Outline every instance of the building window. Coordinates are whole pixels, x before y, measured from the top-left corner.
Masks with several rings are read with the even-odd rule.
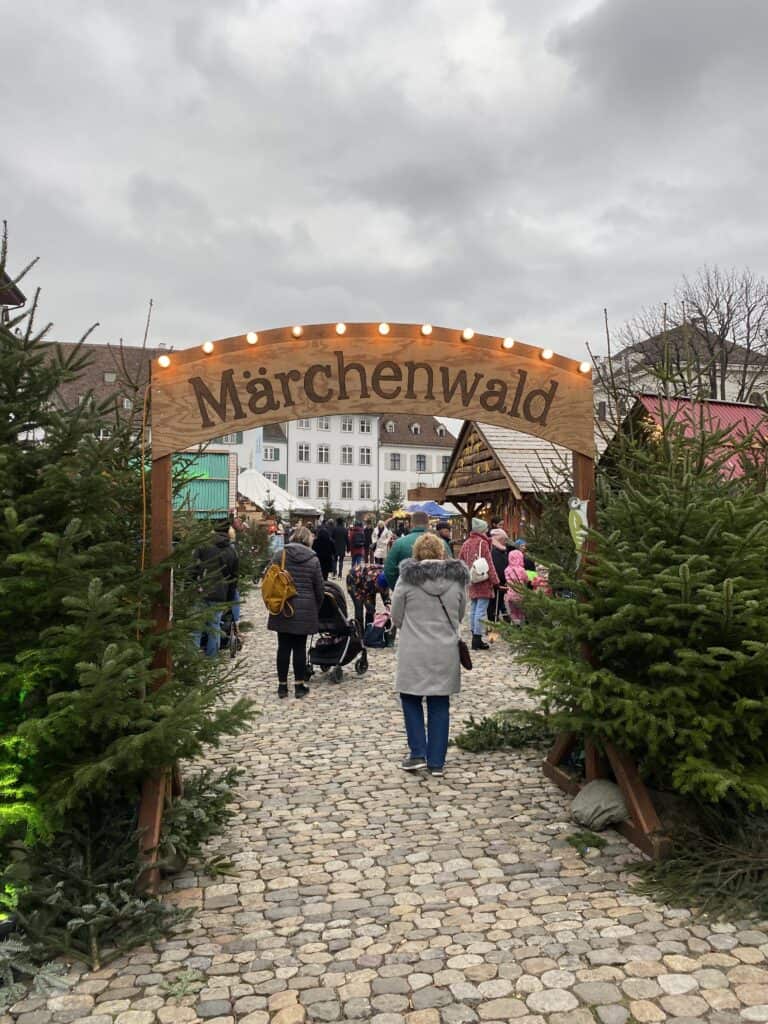
[[[599,401],[598,404],[597,417],[599,421],[605,421],[607,418],[607,405],[606,401]]]
[[[427,462],[426,455],[422,454],[416,454],[416,472],[422,473],[426,472],[427,468]]]
[[[263,474],[264,478],[275,485],[279,485],[279,473],[272,471],[268,471]]]
[[[359,422],[359,429],[361,433],[371,434],[372,430],[372,424],[370,418],[362,417]]]
[[[301,498],[308,498],[310,495],[310,483],[308,479],[297,479],[297,496]]]
[[[116,372],[106,371],[103,375],[103,379],[104,383],[111,384],[116,382],[117,378]]]
[[[341,499],[352,499],[353,495],[353,485],[352,481],[341,481]]]
[[[385,423],[385,431],[388,433],[395,433],[395,422],[390,420]]]
[[[133,400],[129,398],[125,397],[122,400],[122,408],[128,411],[133,409]]]
[[[451,457],[450,455],[442,455],[442,469],[445,473],[449,468]]]
[[[401,470],[401,457],[400,453],[390,453],[389,458],[389,470]]]
[[[105,440],[111,437],[112,433],[112,429],[109,427],[103,426],[98,429],[98,440]]]
[[[442,425],[438,425],[436,428],[436,432],[437,436],[441,438],[445,437],[446,433],[446,428]]]
[[[317,498],[322,499],[328,499],[330,495],[329,480],[317,480]]]
[[[317,417],[317,429],[326,431],[330,430],[330,417],[328,416]]]
[[[361,466],[371,466],[372,451],[370,447],[361,447],[359,450],[359,462]]]
[[[421,427],[419,423],[414,422],[409,425],[409,432],[413,435],[421,435]]]
[[[400,482],[392,481],[387,485],[387,493],[391,493],[395,497],[400,498],[402,495],[402,491]]]
[[[221,436],[218,440],[222,443],[227,444],[242,444],[242,432],[238,432]]]
[[[264,461],[279,461],[280,457],[280,448],[273,446],[265,446],[263,450],[263,457]]]
[[[302,443],[297,445],[297,462],[310,462],[310,445],[308,444]]]
[[[353,432],[354,428],[354,424],[353,417],[349,416],[343,416],[341,419],[341,431],[347,433]]]
[[[297,420],[298,428],[303,429],[311,429],[311,420],[306,418],[302,418]]]
[[[341,447],[341,465],[353,465],[353,450],[352,446],[345,446],[347,445]]]
[[[370,481],[362,481],[359,486],[359,496],[361,500],[370,500],[372,495],[372,485]]]
[[[318,445],[317,453],[318,459],[318,463],[323,464],[330,464],[330,447],[326,444]]]

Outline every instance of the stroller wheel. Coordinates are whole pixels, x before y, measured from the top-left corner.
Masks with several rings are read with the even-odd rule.
[[[334,683],[340,683],[343,678],[343,671],[342,667],[337,665],[330,670],[330,681]]]
[[[355,663],[355,670],[358,675],[363,675],[369,669],[367,652],[364,650]]]

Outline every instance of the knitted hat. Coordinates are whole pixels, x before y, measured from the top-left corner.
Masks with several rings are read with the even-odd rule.
[[[491,530],[489,535],[492,539],[504,541],[505,542],[509,540],[508,535],[505,530],[499,528]]]
[[[488,529],[488,524],[485,520],[478,518],[472,518],[472,532],[481,533],[485,533]]]
[[[447,518],[439,518],[436,523],[436,529],[443,529],[450,528],[450,520]]]

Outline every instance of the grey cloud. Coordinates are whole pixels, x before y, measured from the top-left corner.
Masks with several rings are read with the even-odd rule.
[[[19,95],[6,117],[10,145],[0,160],[0,187],[16,259],[43,256],[38,277],[61,336],[74,335],[93,318],[103,322],[102,340],[140,332],[146,299],[156,299],[155,339],[180,344],[288,322],[345,319],[428,320],[518,336],[576,354],[600,336],[604,304],[616,321],[667,295],[679,276],[705,261],[768,270],[760,229],[766,147],[759,130],[766,90],[759,50],[766,28],[764,5],[740,0],[728,5],[605,0],[585,11],[584,0],[558,0],[532,8],[523,0],[420,0],[381,4],[372,0],[236,0],[102,5],[84,22],[76,0],[30,0],[4,22],[0,58]]]

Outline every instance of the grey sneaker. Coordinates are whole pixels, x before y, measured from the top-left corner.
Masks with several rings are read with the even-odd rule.
[[[425,759],[421,758],[409,758],[404,759],[400,764],[400,768],[405,771],[414,771],[426,769],[427,765]]]
[[[444,777],[444,767],[436,767],[428,766],[428,771],[431,776],[436,777]]]

